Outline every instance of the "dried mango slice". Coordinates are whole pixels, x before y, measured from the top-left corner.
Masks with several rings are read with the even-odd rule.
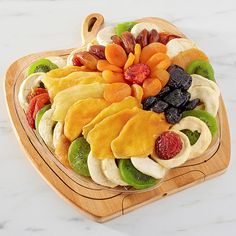
[[[47,75],[54,78],[61,78],[66,76],[70,74],[71,73],[81,71],[90,71],[84,66],[79,67],[77,66],[67,66],[67,67],[55,69],[48,72]]]
[[[97,98],[89,98],[87,99],[83,99],[78,101],[71,106],[68,111],[65,118],[64,131],[65,136],[71,141],[72,141],[78,137],[81,133],[82,132],[82,128],[87,124],[101,111],[105,108],[110,105],[110,103],[103,99]]]
[[[91,84],[83,84],[74,86],[66,89],[60,92],[55,96],[54,101],[52,107],[54,111],[52,119],[56,121],[59,121],[64,122],[65,117],[67,112],[71,105],[72,105],[79,100],[89,98],[102,98],[103,96],[104,89],[106,85],[107,84],[97,83],[93,83]]]
[[[113,103],[109,106],[103,110],[89,123],[85,126],[83,128],[83,134],[85,138],[86,138],[89,132],[93,129],[95,125],[107,117],[116,113],[120,111],[129,108],[127,109],[131,109],[135,107],[141,107],[141,104],[133,97],[129,96],[120,102],[114,103]]]
[[[153,153],[156,138],[163,132],[168,130],[170,126],[166,121],[163,114],[159,114],[149,111],[142,111],[135,116],[129,120],[123,128],[118,137],[112,141],[111,146],[112,151],[115,157],[120,158],[129,158],[133,156],[138,157],[146,157]]]
[[[105,80],[102,78],[101,73],[97,72],[88,72],[80,71],[78,72],[73,72],[66,76],[67,77],[57,78],[51,77],[47,75],[42,79],[42,81],[47,89],[48,89],[49,94],[51,99],[53,99],[57,94],[59,92],[70,87],[81,84],[87,84],[97,82],[101,83],[105,83]]]
[[[87,140],[90,145],[92,153],[93,156],[100,159],[111,158],[115,158],[111,149],[111,143],[114,139],[118,137],[119,134],[123,127],[127,122],[130,119],[141,111],[142,110],[138,108],[135,108],[131,109],[126,109],[119,112],[113,115],[107,117],[95,126],[89,133],[87,137]]]

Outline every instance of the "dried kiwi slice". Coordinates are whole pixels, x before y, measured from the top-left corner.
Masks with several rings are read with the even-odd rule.
[[[132,27],[136,24],[138,23],[134,22],[122,22],[124,23],[117,24],[115,28],[115,31],[116,35],[121,36],[122,33],[127,31],[131,31]]]
[[[218,128],[218,127],[216,119],[209,113],[203,110],[189,110],[191,111],[187,111],[183,112],[183,117],[189,116],[193,116],[198,118],[202,120],[202,121],[206,123],[209,128],[213,138],[216,133]]]
[[[75,139],[71,144],[69,148],[68,155],[68,157],[69,163],[72,169],[77,173],[83,176],[90,176],[89,170],[88,168],[87,161],[88,155],[90,151],[90,146],[88,142],[82,137]]]
[[[40,59],[32,63],[28,69],[28,76],[34,73],[40,72],[44,72],[45,73],[51,70],[59,68],[58,67],[58,66],[50,61],[51,60],[45,59]]]
[[[214,71],[210,63],[206,61],[200,60],[194,60],[187,66],[186,71],[187,73],[192,74],[197,74],[209,79],[210,80],[215,81],[214,76]]]
[[[154,186],[157,182],[158,181],[154,178],[150,176],[144,174],[136,169],[133,165],[130,159],[121,159],[119,162],[119,168],[122,179],[127,183],[132,186],[136,189],[143,189],[148,188]]]
[[[200,134],[196,129],[193,133],[191,130],[187,129],[184,129],[180,131],[182,132],[187,136],[189,140],[191,145],[194,145],[197,141],[200,136]]]

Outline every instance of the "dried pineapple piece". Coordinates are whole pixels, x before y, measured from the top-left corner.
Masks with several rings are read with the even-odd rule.
[[[112,151],[115,157],[120,158],[141,157],[146,157],[153,153],[156,138],[163,132],[168,130],[171,125],[167,123],[163,114],[158,114],[150,111],[146,111],[142,110],[142,112],[140,112],[135,116],[129,120],[123,128],[118,137],[112,141],[111,146]]]
[[[92,154],[95,157],[100,159],[111,158],[115,158],[111,149],[111,143],[119,134],[126,122],[142,110],[138,108],[134,108],[132,109],[126,109],[107,117],[99,123],[88,133],[87,140],[90,145]],[[124,144],[127,145],[127,143]]]
[[[64,122],[65,117],[67,112],[71,105],[72,105],[79,100],[89,98],[102,98],[103,96],[104,89],[106,85],[107,84],[97,83],[93,83],[91,84],[87,84],[77,85],[66,89],[60,92],[55,96],[54,101],[51,107],[55,110],[54,111],[52,118],[53,120],[58,121]]]
[[[82,131],[82,128],[87,124],[101,111],[105,108],[111,104],[104,99],[98,98],[89,98],[87,99],[83,99],[78,101],[71,106],[68,111],[65,118],[64,131],[65,136],[71,141],[72,141],[80,135]]]
[[[103,110],[89,123],[85,126],[83,128],[83,134],[85,138],[86,138],[89,132],[93,129],[95,125],[107,117],[127,108],[131,109],[135,107],[141,107],[141,104],[133,97],[129,96],[122,100],[121,102],[113,103],[109,106]]]

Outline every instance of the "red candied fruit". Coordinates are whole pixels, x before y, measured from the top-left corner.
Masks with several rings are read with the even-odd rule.
[[[146,78],[150,75],[151,71],[148,65],[141,63],[137,63],[139,64],[135,64],[127,68],[128,69],[124,72],[124,76],[127,81],[133,84],[137,84],[142,85],[142,84]]]
[[[72,62],[74,66],[82,66],[82,64],[79,58],[77,53],[75,53],[72,59]]]
[[[157,139],[155,144],[156,152],[159,158],[161,159],[168,160],[174,157],[181,151],[182,147],[182,142],[180,137],[177,133],[170,131],[165,131],[167,132],[163,132]]]

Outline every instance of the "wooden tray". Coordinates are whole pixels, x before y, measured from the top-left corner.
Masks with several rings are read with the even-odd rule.
[[[216,150],[208,156],[199,158],[188,162],[183,166],[171,170],[165,180],[160,187],[150,191],[138,193],[125,193],[106,190],[95,184],[79,181],[65,173],[61,165],[53,160],[53,154],[45,145],[42,140],[33,130],[29,129],[23,110],[20,107],[17,97],[19,87],[23,79],[26,68],[35,60],[42,57],[54,56],[67,56],[73,49],[63,50],[33,54],[22,58],[14,62],[6,72],[5,85],[5,92],[9,113],[16,135],[20,144],[21,144],[29,159],[45,180],[63,197],[93,219],[99,222],[103,222],[126,213],[138,207],[168,195],[172,194],[223,173],[226,169],[229,163],[230,157],[230,137],[226,111],[222,98],[220,100],[221,128],[220,141],[217,146]],[[94,38],[103,23],[103,17],[98,14],[92,14],[86,18],[83,25],[82,36],[84,44],[88,43],[92,39]],[[167,30],[185,37],[177,28],[164,20],[157,18],[145,18],[145,21],[153,21],[164,24]]]

